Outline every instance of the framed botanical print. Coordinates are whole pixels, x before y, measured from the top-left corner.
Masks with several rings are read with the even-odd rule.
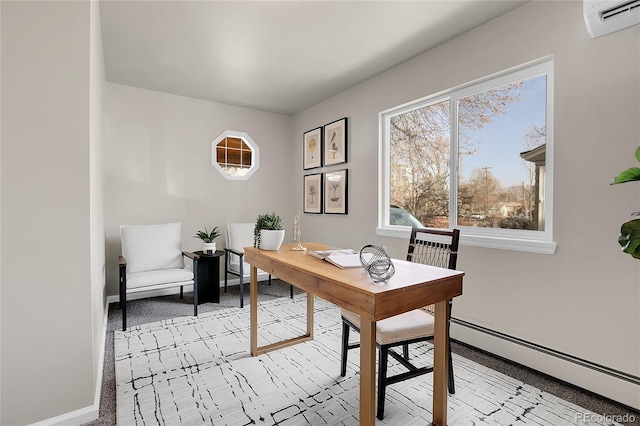
[[[323,191],[323,184],[322,173],[314,174],[304,176],[304,205],[303,209],[304,213],[322,213],[322,209],[323,205],[322,201]]]
[[[348,169],[326,172],[324,175],[324,212],[330,214],[348,214]]]
[[[345,117],[324,126],[324,165],[327,166],[336,164],[347,163],[347,118]]]
[[[322,156],[323,152],[322,145],[322,128],[320,127],[315,129],[308,131],[303,134],[303,168],[304,170],[316,168],[322,166]]]

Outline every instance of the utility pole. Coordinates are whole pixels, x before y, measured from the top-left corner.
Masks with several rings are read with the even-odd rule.
[[[488,215],[488,198],[489,193],[488,184],[488,177],[489,169],[493,168],[491,167],[486,166],[481,169],[484,171],[485,195],[485,213],[484,211],[485,219]]]

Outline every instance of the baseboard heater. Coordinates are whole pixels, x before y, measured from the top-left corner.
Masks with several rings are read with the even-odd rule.
[[[451,317],[451,322],[455,324],[511,342],[535,350],[579,365],[611,376],[623,380],[627,381],[636,385],[640,385],[640,377],[618,370],[584,359],[565,353],[534,343],[475,324],[459,319]]]

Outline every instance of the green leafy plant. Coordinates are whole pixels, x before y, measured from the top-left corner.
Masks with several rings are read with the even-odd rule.
[[[280,230],[284,229],[282,223],[280,216],[273,212],[269,214],[258,215],[255,226],[254,231],[254,247],[260,247],[260,230]]]
[[[621,234],[618,240],[624,252],[629,254],[635,258],[640,260],[640,212],[635,212],[631,215],[636,218],[622,224],[620,233]],[[640,167],[632,167],[627,169],[614,178],[613,184],[619,184],[634,181],[640,181]],[[640,162],[640,147],[638,147],[635,152],[636,159]]]
[[[221,232],[219,231],[217,226],[212,229],[211,232],[208,231],[206,225],[205,226],[204,231],[199,231],[192,237],[201,239],[203,242],[208,243],[213,243],[215,239],[216,238],[221,235]]]

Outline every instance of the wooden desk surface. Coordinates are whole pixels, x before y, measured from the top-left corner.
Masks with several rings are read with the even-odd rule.
[[[374,284],[362,268],[342,269],[307,253],[311,250],[327,250],[328,246],[315,243],[303,243],[307,251],[292,251],[293,244],[284,244],[278,251],[267,251],[249,247],[245,247],[245,261],[285,281],[293,284],[303,290],[336,304],[371,320],[376,321],[404,312],[444,300],[451,299],[462,294],[462,277],[464,272],[440,268],[394,259],[395,275],[385,284]]]

